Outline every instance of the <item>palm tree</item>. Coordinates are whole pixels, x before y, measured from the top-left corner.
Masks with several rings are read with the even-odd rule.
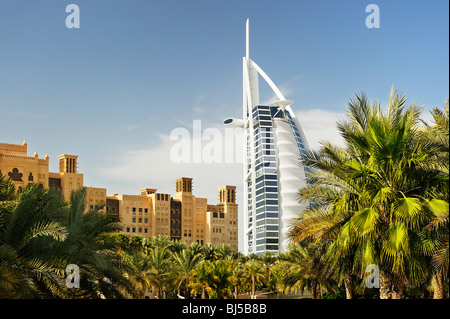
[[[217,246],[216,247],[216,258],[219,259],[224,259],[228,256],[232,255],[233,254],[233,250],[230,244],[222,244]]]
[[[178,243],[179,245],[179,242],[175,242],[171,241],[170,237],[162,235],[158,235],[160,236],[156,236],[142,239],[142,245],[145,247],[152,249],[157,247],[163,249],[170,248],[174,245]]]
[[[277,260],[276,256],[271,253],[267,252],[265,252],[259,259],[261,263],[265,273],[265,281],[268,281],[270,276],[271,270],[272,267]]]
[[[229,293],[231,293],[230,286],[231,268],[230,270],[229,262],[225,260],[217,260],[210,263],[210,266],[212,274],[212,281],[210,284],[211,290],[212,290],[210,295],[214,295],[216,299],[221,299],[226,298]]]
[[[133,293],[132,288],[125,276],[123,271],[124,265],[120,256],[117,252],[117,246],[113,243],[100,240],[103,234],[121,231],[122,227],[119,222],[118,216],[108,212],[102,213],[97,209],[91,210],[85,213],[85,203],[86,189],[82,188],[71,193],[70,206],[68,212],[57,218],[67,231],[67,238],[63,241],[52,246],[52,256],[63,258],[67,264],[76,264],[80,269],[80,290],[72,290],[67,292],[69,297],[78,298],[84,297],[95,298],[124,298],[123,291]]]
[[[18,278],[14,273],[14,265],[17,261],[18,257],[14,249],[5,245],[3,241],[3,234],[6,230],[7,226],[7,220],[9,215],[12,214],[13,209],[16,204],[16,200],[17,198],[14,185],[12,181],[6,180],[5,176],[0,174],[0,248],[0,298],[7,298],[13,294],[15,286],[18,282]]]
[[[127,248],[127,250],[138,253],[144,250],[148,247],[145,242],[145,238],[143,236],[139,235],[133,235],[132,237],[128,239]]]
[[[256,287],[264,278],[266,274],[262,264],[260,261],[253,259],[255,260],[249,260],[244,266],[244,270],[243,277],[245,278],[251,282],[251,298],[254,299],[256,298]]]
[[[186,293],[186,298],[191,298],[191,282],[194,275],[194,271],[199,264],[202,260],[202,257],[200,253],[200,247],[196,245],[192,245],[188,248],[183,250],[179,253],[174,254],[175,267],[174,271],[176,275],[178,283],[178,287],[184,286]]]
[[[294,258],[291,251],[296,248],[293,246],[286,252],[278,254],[278,260],[273,266],[271,272],[271,277],[269,281],[268,286],[272,284],[274,287],[273,291],[277,291],[277,299],[279,294],[283,294],[300,291],[303,294],[307,285],[306,280],[307,274],[305,273],[303,265],[299,262],[298,258]]]
[[[203,246],[203,251],[204,259],[210,261],[212,261],[217,260],[218,256],[217,247],[218,246],[208,243],[207,244]]]
[[[53,221],[51,217],[60,215],[64,210],[63,200],[59,193],[53,190],[45,190],[39,185],[30,183],[16,198],[13,184],[0,176],[0,296],[4,298],[33,298],[50,296],[62,296],[61,277],[63,273],[63,261],[59,258],[51,258],[52,244],[65,240],[67,236],[67,231],[59,222]]]
[[[184,242],[177,240],[173,241],[171,241],[170,245],[164,245],[170,249],[171,253],[175,254],[179,254],[180,253],[184,250],[187,249],[187,244]]]
[[[239,292],[239,288],[243,285],[243,281],[244,269],[243,265],[239,259],[235,259],[236,256],[230,255],[228,259],[226,260],[228,261],[231,275],[228,280],[229,280],[230,285],[234,288],[234,298],[237,299],[238,297]]]
[[[434,218],[426,228],[427,232],[436,240],[429,251],[432,256],[431,260],[434,286],[434,299],[441,299],[445,298],[444,293],[444,282],[447,281],[447,285],[448,287],[449,245],[449,206],[445,201],[437,202],[435,199],[430,206],[434,208],[435,216]]]
[[[124,252],[121,255],[123,262],[125,265],[124,270],[126,278],[127,278],[136,291],[136,296],[141,299],[143,299],[147,291],[151,288],[151,284],[149,272],[150,266],[150,257],[143,253],[135,253],[129,254]]]
[[[98,239],[99,243],[107,245],[111,247],[114,247],[119,253],[122,252],[126,252],[130,254],[134,251],[131,249],[130,241],[128,237],[123,233],[109,233],[107,234],[103,234],[98,236]]]
[[[309,207],[300,214],[298,218],[294,219],[290,232],[291,243],[297,243],[306,240],[313,240],[317,243],[328,243],[326,254],[339,284],[344,283],[347,299],[352,299],[353,293],[353,284],[356,268],[353,262],[355,257],[355,246],[349,244],[349,221],[352,214],[360,209],[360,201],[364,193],[364,184],[349,173],[348,165],[352,163],[352,155],[344,148],[335,146],[328,142],[323,141],[320,151],[308,151],[303,162],[310,168],[308,185],[299,191],[300,202],[309,203]]]
[[[194,291],[201,291],[201,299],[206,299],[206,293],[210,293],[212,289],[210,286],[213,280],[213,275],[210,262],[204,259],[193,271],[193,279],[192,286]]]
[[[443,109],[437,107],[432,109],[430,112],[433,118],[434,126],[424,122],[425,128],[421,133],[423,134],[420,137],[425,149],[426,149],[430,156],[430,161],[427,162],[428,165],[433,165],[436,169],[441,171],[448,176],[449,170],[449,100],[447,99],[444,103]],[[445,189],[441,190],[445,192]]]
[[[293,286],[300,289],[303,293],[305,289],[311,291],[313,299],[320,299],[322,294],[322,290],[331,290],[332,285],[330,283],[331,272],[330,263],[326,255],[327,244],[312,242],[306,240],[291,246],[287,254],[287,259],[298,266],[293,274],[293,279],[296,279]]]
[[[12,201],[14,201],[17,197],[14,184],[11,180],[7,180],[5,176],[0,174],[0,201],[3,207],[7,202]]]
[[[437,239],[436,243],[431,248],[427,253],[432,256],[433,277],[434,285],[434,299],[440,299],[444,298],[444,281],[448,280],[449,250],[449,230],[448,225],[449,219],[449,213],[448,204],[449,200],[448,185],[449,163],[449,103],[448,98],[444,104],[443,110],[437,108],[431,109],[434,125],[431,126],[425,123],[426,127],[421,138],[426,147],[431,155],[429,161],[425,164],[443,173],[446,184],[440,186],[433,189],[433,194],[436,199],[430,201],[428,206],[433,213],[434,218],[427,227],[427,230],[431,236]]]
[[[383,113],[379,103],[375,102],[371,105],[363,93],[350,101],[348,115],[350,121],[338,123],[338,128],[346,144],[345,149],[338,149],[325,144],[321,152],[308,156],[317,169],[312,175],[312,184],[300,192],[302,197],[312,199],[312,208],[301,217],[292,233],[293,237],[311,236],[318,241],[328,240],[329,248],[338,254],[339,258],[346,261],[340,271],[348,279],[352,275],[351,271],[359,270],[361,278],[369,264],[378,264],[381,270],[381,281],[380,298],[399,297],[407,285],[418,285],[424,282],[427,275],[426,259],[423,253],[427,245],[426,238],[423,229],[431,220],[433,215],[427,207],[435,197],[432,192],[446,182],[442,172],[424,163],[433,153],[419,138],[419,122],[420,108],[415,106],[405,107],[406,98],[393,89],[389,97],[387,111]]]
[[[423,239],[423,228],[430,220],[432,216],[424,207],[427,203],[423,196],[430,196],[430,190],[442,182],[442,173],[422,164],[429,154],[418,137],[420,108],[413,106],[405,107],[406,98],[393,89],[389,97],[386,113],[382,112],[378,101],[371,106],[364,95],[359,96],[349,104],[349,122],[339,123],[338,127],[349,148],[359,157],[354,156],[353,175],[364,183],[365,196],[361,198],[362,209],[352,215],[349,225],[358,247],[359,256],[363,256],[361,264],[363,270],[370,263],[379,264],[381,271],[380,298],[400,298],[406,284],[415,285],[420,284],[426,271],[426,260],[421,252],[425,243]]]
[[[171,274],[171,268],[172,264],[170,256],[170,252],[167,247],[161,247],[157,246],[152,249],[148,251],[149,261],[149,266],[148,275],[150,283],[156,291],[158,299],[165,299],[165,288],[168,284]]]

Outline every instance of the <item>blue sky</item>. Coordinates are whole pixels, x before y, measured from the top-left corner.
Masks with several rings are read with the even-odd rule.
[[[242,105],[242,57],[245,53],[245,20],[250,17],[250,56],[262,67],[288,98],[295,101],[294,107],[311,146],[315,146],[321,138],[333,139],[336,132],[333,124],[345,111],[347,102],[357,92],[363,91],[372,99],[386,100],[392,84],[408,95],[408,101],[423,105],[425,111],[442,104],[449,95],[449,5],[447,0],[422,1],[380,0],[315,1],[185,0],[154,1],[80,0],[62,1],[0,0],[0,142],[13,143],[28,142],[29,153],[38,152],[39,156],[50,155],[51,171],[57,171],[57,155],[64,153],[79,155],[79,169],[85,176],[85,186],[107,187],[109,193],[136,193],[142,187],[155,187],[164,192],[174,193],[174,178],[181,175],[194,177],[195,194],[216,202],[217,185],[226,184],[241,185],[241,164],[182,165],[175,168],[167,164],[167,154],[170,149],[169,133],[176,127],[190,127],[193,120],[200,119],[204,127],[211,126],[221,127],[221,122],[225,117],[241,115]],[[380,7],[380,29],[367,29],[365,7],[372,2]],[[67,29],[65,6],[71,3],[79,5],[81,28]],[[262,100],[270,100],[272,93],[261,82]]]

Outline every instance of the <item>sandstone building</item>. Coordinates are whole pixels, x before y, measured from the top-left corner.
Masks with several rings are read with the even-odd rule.
[[[127,236],[140,235],[146,237],[165,235],[174,240],[180,240],[189,244],[195,242],[202,244],[210,243],[215,244],[230,244],[236,251],[238,247],[238,206],[236,202],[236,187],[227,185],[218,187],[219,201],[218,205],[208,205],[207,199],[194,196],[192,192],[192,178],[182,177],[175,180],[176,192],[173,196],[163,193],[158,193],[157,189],[149,188],[141,189],[139,194],[133,195],[118,194],[108,195],[106,188],[86,187],[86,212],[93,209],[98,209],[118,214],[123,226],[123,231]],[[4,143],[0,143],[0,173],[13,181],[18,192],[30,183],[37,183],[46,188],[54,187],[59,189],[66,200],[70,202],[70,195],[72,191],[83,187],[83,174],[78,173],[77,166],[78,156],[65,154],[59,156],[59,172],[49,172],[49,157],[40,158],[36,152],[33,156],[27,156],[27,142],[20,145]]]

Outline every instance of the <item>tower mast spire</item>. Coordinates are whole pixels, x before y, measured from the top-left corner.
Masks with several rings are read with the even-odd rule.
[[[246,22],[246,57],[248,61],[249,59],[249,17]]]

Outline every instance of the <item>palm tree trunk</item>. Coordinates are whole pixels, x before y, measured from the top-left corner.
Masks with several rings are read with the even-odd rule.
[[[392,278],[382,274],[380,276],[380,299],[402,299],[403,297],[403,291],[404,287],[402,283],[398,281],[398,284],[395,284],[395,280]]]
[[[205,288],[202,284],[202,292],[201,299],[205,299]]]
[[[392,293],[392,299],[402,299],[403,297],[403,292],[402,290],[398,291],[394,290]]]
[[[353,280],[350,274],[348,273],[347,272],[344,276],[344,282],[346,294],[346,299],[352,299],[353,295]]]
[[[236,285],[235,288],[235,299],[237,299],[238,295],[238,285]]]
[[[161,289],[159,286],[157,289],[157,299],[161,299]]]
[[[189,280],[187,279],[185,280],[186,294],[186,299],[190,299],[191,297],[191,295],[189,287]]]
[[[313,283],[312,289],[312,293],[313,299],[318,299],[317,296],[317,283]]]
[[[441,272],[438,272],[433,275],[434,286],[433,299],[444,299],[444,294],[443,277]]]
[[[380,299],[391,299],[391,282],[388,277],[383,274],[380,274]]]
[[[252,276],[252,299],[255,299],[255,276]]]
[[[400,281],[397,279],[398,280],[394,280],[392,284],[392,299],[402,299],[403,297],[404,285],[402,281]]]

